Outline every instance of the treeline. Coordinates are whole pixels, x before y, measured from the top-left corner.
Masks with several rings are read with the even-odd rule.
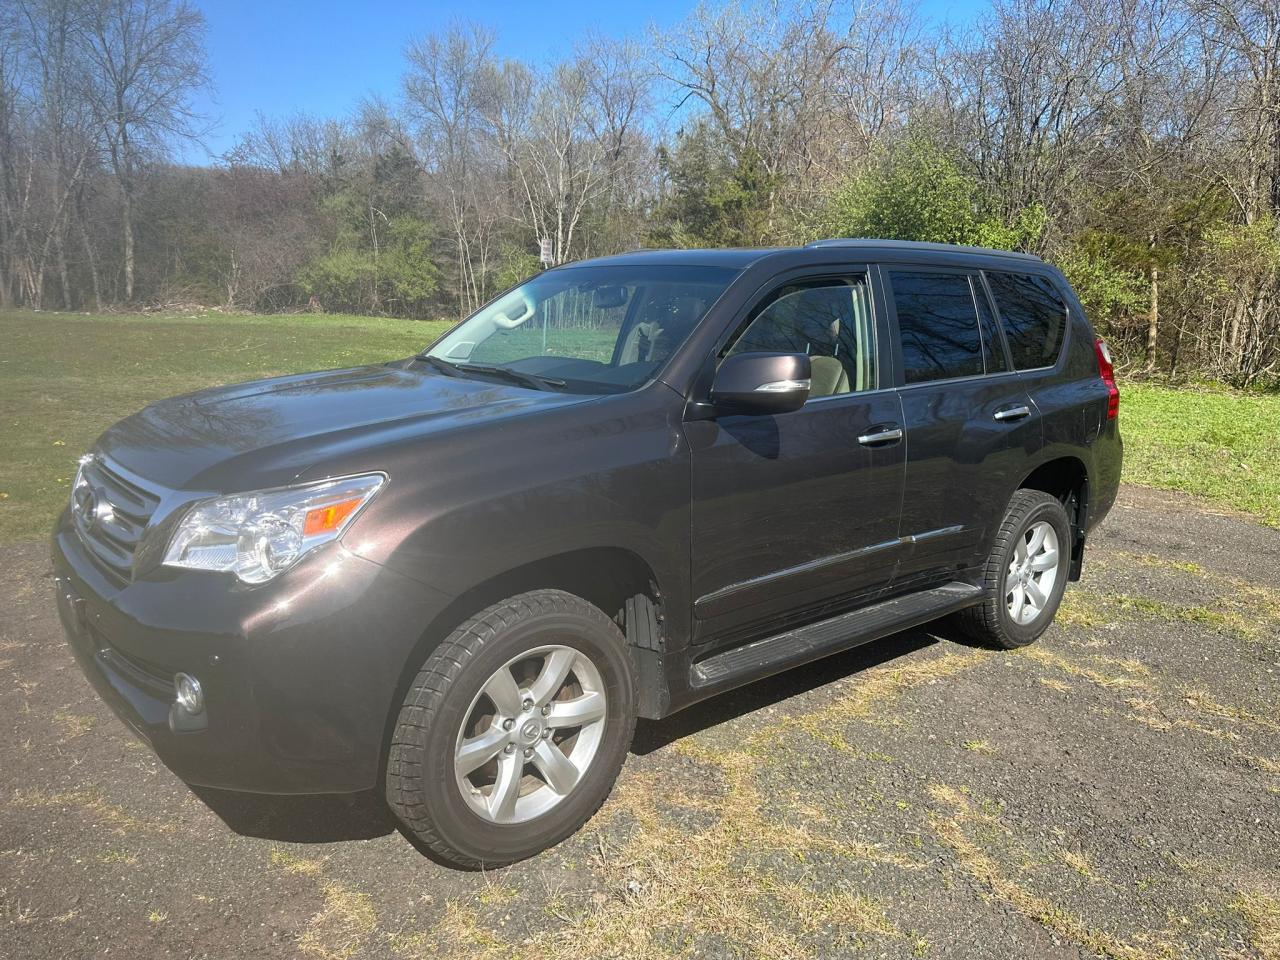
[[[353,116],[264,118],[217,165],[187,168],[170,162],[179,143],[202,133],[189,104],[205,78],[202,18],[173,0],[11,0],[0,8],[0,304],[83,310],[122,304],[192,301],[257,310],[325,309],[420,317],[459,316],[537,268],[538,239],[548,238],[556,263],[642,246],[785,245],[824,236],[871,236],[978,244],[1033,251],[1061,264],[1131,370],[1217,377],[1238,384],[1274,381],[1280,368],[1280,6],[1270,0],[998,0],[970,27],[951,29],[922,20],[906,5],[803,0],[701,6],[676,28],[621,40],[585,35],[562,61],[532,64],[503,57],[498,36],[484,27],[454,23],[406,44],[401,88],[395,98],[368,100]]]

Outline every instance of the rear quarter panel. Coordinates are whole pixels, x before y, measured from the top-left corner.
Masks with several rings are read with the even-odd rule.
[[[1117,421],[1107,419],[1108,390],[1099,373],[1094,347],[1096,336],[1069,284],[1059,271],[1050,268],[1045,271],[1066,301],[1070,320],[1063,352],[1054,368],[1020,372],[1042,422],[1043,446],[1032,468],[1062,457],[1075,457],[1084,463],[1088,479],[1087,528],[1091,528],[1104,517],[1114,503],[1120,479],[1121,447]]]

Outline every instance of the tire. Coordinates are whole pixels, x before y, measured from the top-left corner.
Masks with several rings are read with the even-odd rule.
[[[1004,649],[1014,649],[1029,644],[1038,638],[1051,623],[1062,598],[1068,577],[1072,543],[1069,521],[1062,504],[1054,497],[1041,491],[1020,488],[1012,498],[983,569],[984,600],[980,604],[962,611],[956,617],[957,624],[966,635],[982,643]],[[1032,570],[1021,558],[1020,544],[1026,549],[1028,540],[1047,526],[1052,532],[1052,538],[1046,535],[1043,542],[1056,541],[1056,565],[1051,585],[1044,577],[1045,571]],[[1019,583],[1025,584],[1028,577],[1032,586],[1023,586],[1023,606],[1019,608],[1016,602]],[[1044,603],[1035,602],[1032,590],[1043,596]],[[1031,564],[1042,565],[1048,561],[1031,559]],[[1044,545],[1035,556],[1044,557]],[[1017,559],[1016,570],[1010,570]]]
[[[557,590],[536,590],[494,604],[457,627],[429,656],[405,694],[388,748],[385,795],[389,806],[425,854],[469,870],[501,866],[535,855],[574,833],[594,815],[609,793],[625,759],[635,726],[635,693],[626,641],[617,626],[599,609],[579,597]],[[566,662],[571,664],[559,692],[545,690]],[[501,742],[494,756],[469,773],[463,771]],[[590,722],[564,725],[580,715]]]

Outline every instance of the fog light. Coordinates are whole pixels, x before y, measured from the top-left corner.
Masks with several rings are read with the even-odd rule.
[[[174,684],[177,702],[191,715],[200,714],[204,708],[204,701],[202,687],[196,679],[184,673],[177,673],[174,678]]]

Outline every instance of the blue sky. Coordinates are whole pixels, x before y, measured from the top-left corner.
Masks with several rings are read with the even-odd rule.
[[[590,26],[612,36],[636,35],[652,22],[664,27],[680,21],[696,4],[696,0],[645,0],[644,4],[578,0],[556,3],[504,0],[417,3],[376,0],[342,3],[329,0],[295,4],[257,0],[194,0],[208,21],[207,41],[213,85],[212,94],[198,98],[197,107],[214,124],[203,145],[184,150],[187,162],[202,163],[232,147],[239,133],[253,126],[257,112],[276,117],[302,112],[324,115],[344,115],[365,96],[375,93],[394,100],[403,66],[401,52],[407,40],[442,28],[455,18],[475,19],[498,32],[500,54],[538,62],[565,53]],[[971,14],[983,0],[923,0],[922,9],[927,15],[954,20]]]

